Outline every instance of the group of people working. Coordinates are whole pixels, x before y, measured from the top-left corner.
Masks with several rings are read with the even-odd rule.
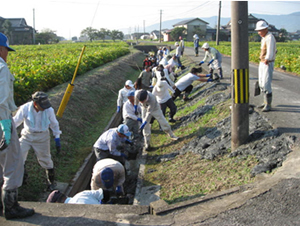
[[[192,68],[189,73],[183,76],[176,82],[175,68],[186,69],[181,65],[179,53],[183,54],[183,46],[175,42],[176,54],[163,56],[157,65],[146,65],[134,84],[131,80],[125,81],[125,86],[119,92],[117,103],[117,112],[122,113],[123,123],[116,128],[112,128],[104,132],[95,143],[93,148],[97,161],[93,169],[91,184],[91,190],[81,192],[73,197],[68,197],[57,190],[52,191],[46,202],[77,203],[93,204],[112,203],[112,197],[124,194],[123,184],[125,180],[126,171],[124,167],[125,160],[129,158],[128,154],[117,149],[123,142],[132,145],[134,139],[141,139],[142,137],[139,131],[142,131],[145,151],[150,151],[151,123],[155,118],[159,123],[160,128],[168,134],[173,141],[179,139],[173,132],[169,123],[177,122],[174,118],[177,110],[174,100],[182,94],[184,102],[189,100],[189,95],[193,88],[192,81],[210,82],[223,77],[221,65],[221,54],[205,42],[202,47],[205,51],[205,56],[200,65],[206,61],[208,56],[212,58],[208,64],[213,65],[208,74],[201,74],[201,68]],[[15,50],[10,47],[7,37],[0,32],[0,161],[0,194],[1,198],[0,207],[6,219],[22,218],[30,216],[36,212],[32,209],[21,207],[18,202],[18,188],[22,185],[24,178],[24,167],[29,149],[33,149],[41,166],[45,168],[48,182],[48,189],[53,190],[55,186],[54,177],[54,168],[50,152],[50,142],[49,127],[52,130],[56,146],[57,152],[61,150],[60,139],[61,132],[53,110],[46,94],[40,91],[36,92],[32,95],[32,100],[17,108],[14,101],[14,93],[13,84],[15,79],[8,69],[7,62],[8,53]],[[264,96],[263,112],[271,111],[272,95],[271,84],[276,53],[276,42],[274,37],[268,30],[268,24],[264,21],[258,21],[255,29],[261,37],[261,49],[259,69],[259,87]],[[23,122],[23,128],[19,139],[17,129]],[[195,54],[198,55],[199,40],[195,42]],[[165,116],[167,106],[170,110],[168,123]],[[213,75],[213,69],[219,69],[219,75]],[[11,114],[16,111],[14,118]],[[194,35],[195,40],[199,36]]]

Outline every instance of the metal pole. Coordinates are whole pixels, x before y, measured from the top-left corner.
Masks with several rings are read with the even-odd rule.
[[[35,9],[33,9],[33,44],[35,44]]]
[[[162,10],[160,10],[160,26],[159,39],[159,43],[161,43],[161,33],[162,19]]]
[[[231,45],[232,43],[231,49],[232,55],[231,60],[232,76],[231,80],[232,92],[232,112],[231,116],[232,132],[231,148],[234,150],[238,147],[246,142],[249,136],[249,57],[248,34],[248,1],[232,1],[231,6]]]
[[[220,25],[221,11],[221,1],[219,1],[219,6],[218,21],[217,27],[216,40],[216,44],[218,47],[219,43],[219,39]]]

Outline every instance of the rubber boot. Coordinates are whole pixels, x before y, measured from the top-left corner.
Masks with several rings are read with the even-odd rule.
[[[51,191],[55,190],[56,184],[54,180],[54,168],[50,169],[46,169],[46,173],[48,185],[48,190]]]
[[[213,76],[213,80],[216,81],[220,80],[220,78],[218,74],[216,73],[214,73]]]
[[[272,93],[268,93],[270,94],[265,94],[264,99],[265,97],[264,103],[265,101],[265,105],[263,109],[262,108],[262,112],[266,112],[271,111],[272,96]]]
[[[170,137],[172,140],[177,140],[180,138],[178,137],[174,134],[172,130],[167,130],[169,131],[165,131]]]
[[[18,195],[18,191],[17,189],[7,190],[2,189],[2,196],[3,210],[3,214],[6,219],[23,218],[30,216],[31,216],[36,212],[32,209],[24,208],[20,206],[17,200]]]
[[[188,97],[190,93],[189,92],[185,92],[183,98],[184,101],[188,101],[192,99]]]
[[[222,79],[223,79],[223,75],[222,68],[218,68],[219,73],[219,77]]]

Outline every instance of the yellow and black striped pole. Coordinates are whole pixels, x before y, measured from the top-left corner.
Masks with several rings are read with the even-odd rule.
[[[76,68],[73,75],[72,81],[69,83],[62,100],[58,110],[57,112],[57,116],[62,117],[63,114],[67,104],[73,91],[74,85],[74,81],[80,64],[84,51],[86,47],[87,46],[83,46],[80,56],[78,60]]]
[[[249,136],[249,57],[248,34],[248,5],[247,1],[231,1],[231,12],[232,16],[231,25],[231,35],[232,51],[231,57],[232,77],[231,81],[232,89],[231,130],[232,139],[231,140],[231,149],[234,150],[246,142]]]

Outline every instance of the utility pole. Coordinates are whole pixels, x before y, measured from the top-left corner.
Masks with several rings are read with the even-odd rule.
[[[33,9],[33,44],[35,44],[35,9]]]
[[[145,36],[145,20],[143,20],[144,33]]]
[[[159,39],[159,43],[161,43],[161,34],[162,20],[162,10],[160,10],[160,26]]]
[[[219,1],[219,6],[218,21],[217,27],[216,38],[216,44],[218,47],[219,43],[219,38],[220,26],[221,12],[221,1]]]
[[[231,1],[231,41],[232,45],[231,49],[232,55],[231,60],[232,76],[231,80],[232,92],[232,108],[231,121],[232,128],[231,148],[233,152],[236,148],[245,143],[249,136],[249,57],[248,34],[248,1]]]

